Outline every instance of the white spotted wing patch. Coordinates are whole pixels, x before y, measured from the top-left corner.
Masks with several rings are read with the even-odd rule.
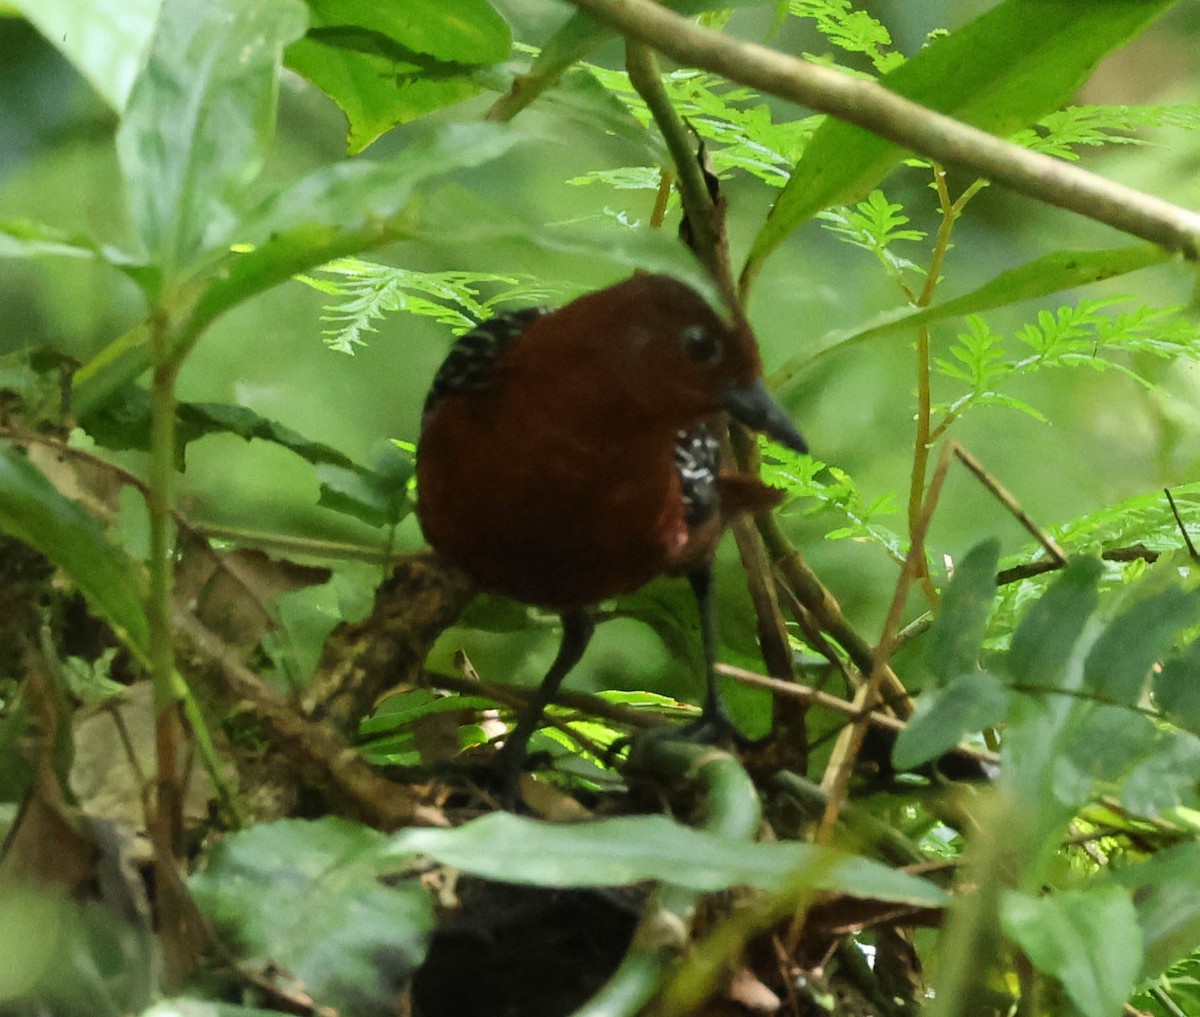
[[[503,313],[480,324],[456,340],[435,376],[425,403],[424,412],[428,412],[445,394],[487,390],[492,380],[495,362],[501,352],[517,338],[528,324],[546,312],[540,308],[527,308]]]
[[[680,431],[677,437],[675,453],[675,466],[681,481],[685,508],[685,519],[688,526],[694,528],[711,518],[720,506],[716,484],[719,462],[719,442],[705,424],[688,431]]]

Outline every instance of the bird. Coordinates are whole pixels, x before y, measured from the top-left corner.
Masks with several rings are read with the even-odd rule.
[[[582,657],[595,628],[591,610],[599,602],[634,591],[660,575],[687,577],[697,602],[706,670],[704,706],[692,731],[733,733],[719,695],[714,669],[717,641],[712,591],[713,556],[725,523],[737,511],[762,511],[778,503],[783,494],[751,476],[720,471],[720,435],[726,414],[801,454],[808,447],[791,419],[765,387],[755,338],[740,317],[731,325],[692,287],[669,275],[639,271],[628,279],[579,297],[556,310],[524,308],[499,314],[458,338],[436,373],[423,409],[416,455],[416,512],[430,547],[482,590],[560,614],[563,632],[556,657],[501,746],[498,763],[506,788],[516,787],[530,740],[563,680]]]

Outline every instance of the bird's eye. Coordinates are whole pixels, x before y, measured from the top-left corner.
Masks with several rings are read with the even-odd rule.
[[[685,356],[694,363],[706,366],[712,366],[720,362],[724,353],[723,343],[713,331],[704,325],[692,325],[683,329],[680,334],[680,343]]]

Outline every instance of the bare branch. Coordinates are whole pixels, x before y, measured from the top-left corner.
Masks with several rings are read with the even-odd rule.
[[[1200,214],[1109,180],[1061,160],[1026,149],[910,101],[869,80],[864,80],[707,29],[649,0],[569,0],[574,6],[631,38],[639,39],[681,63],[715,72],[740,83],[855,124],[930,159],[976,174],[1043,202],[1072,211],[1196,260],[1200,257]]]

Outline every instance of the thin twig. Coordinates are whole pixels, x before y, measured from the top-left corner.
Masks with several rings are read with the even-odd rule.
[[[964,447],[955,442],[949,446],[956,458],[974,474],[984,486],[1018,521],[1042,547],[1057,565],[1061,566],[1066,563],[1067,555],[1052,537],[1038,526],[1034,520],[1028,515],[1014,496],[1009,492],[993,477],[983,467]]]
[[[890,714],[873,709],[864,711],[849,701],[801,683],[781,680],[758,674],[736,666],[720,663],[714,667],[717,672],[741,684],[766,690],[774,695],[798,700],[808,704],[820,706],[845,715],[854,720],[865,718],[872,725],[895,732],[904,730],[906,723]]]
[[[930,482],[924,509],[913,533],[910,547],[901,572],[867,682],[855,694],[855,706],[860,710],[867,711],[880,701],[880,689],[885,683],[889,657],[893,649],[910,588],[917,576],[925,555],[925,540],[934,509],[939,499],[951,459],[952,445],[944,448]],[[854,764],[863,743],[869,722],[865,714],[842,731],[825,772],[822,785],[829,793],[829,801],[816,836],[817,843],[827,843],[834,831],[841,805],[845,798]]]
[[[790,543],[773,516],[761,516],[757,519],[760,532],[779,572],[799,601],[825,633],[844,649],[852,662],[864,674],[870,674],[876,666],[876,654],[874,649],[847,620],[832,592],[823,584],[804,558]],[[893,712],[903,720],[912,715],[912,705],[902,681],[885,662],[883,673],[885,698]]]
[[[1200,560],[1200,556],[1197,551],[1179,511],[1170,489],[1164,487],[1164,491],[1177,525],[1190,555],[1193,561]]]

